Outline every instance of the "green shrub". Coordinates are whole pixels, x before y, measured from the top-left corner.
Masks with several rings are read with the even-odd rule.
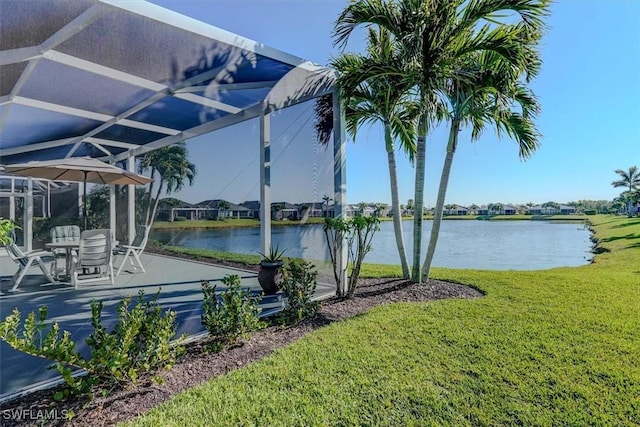
[[[178,216],[177,216],[172,220],[175,221],[186,221],[187,219],[186,217]]]
[[[354,294],[357,284],[362,264],[366,255],[372,248],[371,244],[375,232],[379,230],[380,219],[373,217],[366,217],[358,215],[349,220],[342,218],[325,218],[324,227],[325,240],[328,248],[336,282],[336,295],[345,298],[351,298]],[[339,253],[343,240],[347,246],[347,258],[346,263],[340,263]],[[342,279],[347,270],[347,266],[351,266],[351,274],[347,282],[343,284]]]
[[[160,291],[150,300],[144,301],[144,292],[140,289],[137,301],[132,307],[130,295],[120,302],[117,308],[118,320],[112,332],[108,333],[102,324],[101,319],[103,304],[95,301],[91,302],[93,332],[87,339],[87,344],[91,350],[90,364],[94,373],[105,381],[115,380],[121,383],[136,383],[139,377],[159,369],[170,369],[183,349],[181,336],[174,345],[170,342],[177,332],[176,311],[164,310],[157,302]]]
[[[0,246],[4,246],[9,244],[13,242],[12,235],[13,232],[17,227],[13,221],[0,217]]]
[[[584,210],[584,214],[587,215],[596,215],[596,211],[594,210]]]
[[[281,322],[289,324],[297,322],[305,318],[310,317],[316,314],[318,309],[318,303],[311,300],[315,292],[317,284],[317,271],[314,271],[314,265],[307,261],[299,261],[292,259],[287,266],[283,268],[283,280],[280,287],[287,298],[287,305],[280,315]]]
[[[75,351],[75,343],[71,338],[70,332],[64,330],[61,336],[59,325],[55,321],[47,331],[46,319],[48,311],[46,305],[38,308],[38,314],[32,312],[28,314],[22,327],[21,314],[17,308],[0,323],[0,338],[12,347],[27,354],[52,360],[57,362],[55,366],[63,378],[68,387],[66,394],[84,391],[91,385],[85,378],[73,379],[72,374],[72,367],[88,370],[89,364],[80,354]]]
[[[262,296],[253,297],[250,291],[242,289],[240,275],[227,275],[220,280],[228,288],[217,295],[216,286],[205,280],[201,281],[203,295],[203,312],[201,318],[201,323],[207,330],[216,344],[234,343],[243,338],[248,338],[252,332],[265,326],[259,317],[261,310],[258,306]]]
[[[157,303],[158,293],[149,301],[144,302],[144,292],[140,290],[138,300],[130,309],[131,297],[127,297],[119,303],[117,324],[112,332],[107,332],[102,323],[101,319],[103,303],[94,301],[91,302],[93,332],[86,341],[91,353],[90,359],[86,359],[75,350],[76,346],[69,331],[60,331],[58,323],[54,322],[50,326],[46,323],[47,307],[43,306],[38,309],[38,316],[33,312],[28,314],[22,326],[21,315],[17,308],[0,323],[0,338],[6,342],[13,348],[35,356],[45,358],[55,362],[54,366],[62,376],[66,386],[63,392],[56,393],[54,398],[59,399],[79,393],[91,393],[96,385],[103,389],[117,383],[124,385],[137,383],[138,379],[146,376],[160,368],[170,368],[183,349],[180,338],[173,345],[170,341],[175,334],[177,328],[175,324],[176,312],[168,310],[164,311]],[[74,368],[85,369],[87,376],[73,377]]]

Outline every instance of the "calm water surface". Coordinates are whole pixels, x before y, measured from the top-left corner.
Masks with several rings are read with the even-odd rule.
[[[589,231],[580,223],[566,223],[535,221],[504,221],[451,220],[442,222],[438,245],[434,259],[434,266],[440,267],[503,270],[534,270],[565,266],[577,266],[587,264],[592,257]],[[150,238],[172,245],[210,249],[237,253],[256,254],[260,244],[259,228],[238,228],[234,229],[161,230],[152,232]],[[286,256],[301,257],[308,259],[328,259],[325,240],[322,225],[294,225],[272,227],[272,242],[282,248],[287,248]],[[365,262],[391,264],[399,264],[392,222],[386,221],[380,224],[380,229],[374,237],[372,251],[365,257]],[[412,243],[412,220],[403,223],[408,256],[411,263]],[[423,224],[423,259],[430,233],[432,222],[427,220]]]

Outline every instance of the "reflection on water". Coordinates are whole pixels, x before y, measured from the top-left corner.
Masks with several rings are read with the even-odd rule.
[[[565,266],[577,266],[586,264],[591,260],[589,232],[581,223],[562,223],[539,221],[451,221],[443,221],[433,266],[441,267],[504,270],[534,270]],[[164,230],[153,231],[150,237],[165,244],[249,254],[256,254],[260,244],[259,228],[235,228],[231,229]],[[308,259],[329,259],[322,225],[293,225],[272,227],[272,245],[279,245],[280,249],[286,248],[285,256],[300,257]],[[364,262],[391,264],[398,264],[399,260],[391,221],[384,221],[373,239],[372,250],[367,256]],[[412,251],[412,221],[404,221],[405,243],[410,260]],[[423,225],[424,253],[426,249],[431,228],[431,221],[425,221]]]

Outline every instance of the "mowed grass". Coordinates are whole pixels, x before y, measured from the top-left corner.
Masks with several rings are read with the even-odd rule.
[[[263,257],[257,253],[255,255],[249,254],[244,254],[232,253],[207,249],[192,248],[177,246],[164,246],[163,249],[173,253],[213,259],[219,261],[230,261],[248,265],[258,265]]]
[[[605,216],[591,218],[598,237],[609,252],[598,255],[595,263],[584,267],[525,272],[502,272],[436,269],[435,277],[468,284],[484,291],[487,296],[473,300],[448,300],[426,303],[404,303],[381,306],[354,318],[324,328],[254,364],[208,382],[178,396],[130,424],[139,426],[234,425],[377,425],[402,426],[421,425],[640,425],[640,219]],[[398,273],[397,267],[366,266],[365,275]]]

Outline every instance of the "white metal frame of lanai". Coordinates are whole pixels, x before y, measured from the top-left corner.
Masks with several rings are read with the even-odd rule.
[[[270,141],[270,116],[272,112],[331,93],[334,100],[334,208],[336,217],[344,216],[346,204],[344,115],[334,85],[334,71],[221,29],[144,1],[82,0],[23,2],[0,0],[3,18],[0,46],[0,164],[90,155],[111,162],[126,161],[127,170],[135,171],[135,158],[147,152],[255,118],[260,119],[260,137],[256,145],[260,155],[261,249],[266,252],[270,246],[270,184],[271,180]],[[129,239],[134,237],[135,188],[129,186]],[[110,222],[113,229],[116,221],[115,191],[111,186]],[[346,261],[346,250],[343,246],[342,263]]]

